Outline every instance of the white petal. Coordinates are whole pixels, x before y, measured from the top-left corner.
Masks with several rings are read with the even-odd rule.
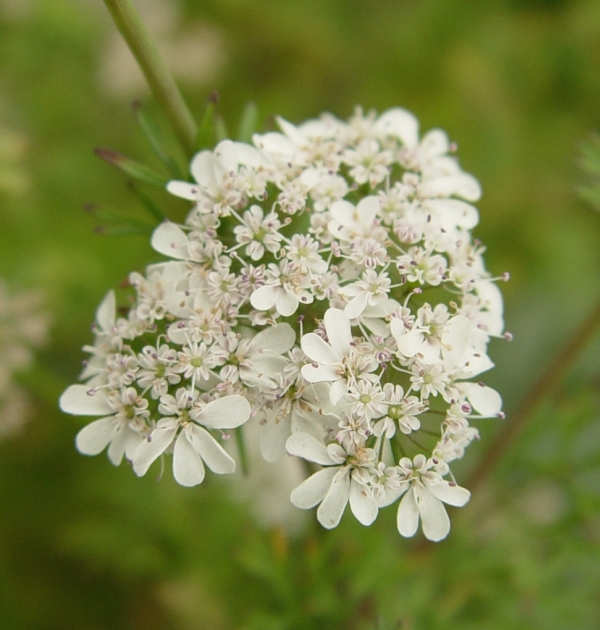
[[[301,146],[306,145],[307,141],[305,136],[298,128],[279,116],[277,116],[276,119],[278,125],[285,135],[297,145]]]
[[[210,469],[217,474],[229,474],[235,472],[235,462],[206,430],[198,426],[192,426],[189,437],[195,450],[200,453],[201,457]]]
[[[361,524],[367,526],[373,523],[377,516],[378,512],[378,508],[377,503],[371,492],[363,485],[351,479],[349,497],[351,509],[354,515]]]
[[[461,200],[455,199],[431,199],[423,201],[422,206],[425,211],[430,213],[439,219],[443,227],[448,230],[458,226],[467,229],[472,229],[478,224],[479,216],[477,209],[472,205]]]
[[[480,352],[473,351],[468,352],[465,359],[464,367],[458,368],[454,375],[458,379],[464,379],[471,378],[492,368],[494,364],[491,360],[488,355]]]
[[[429,180],[425,180],[420,186],[420,194],[427,197],[441,197],[454,195],[462,198],[468,201],[477,201],[481,196],[481,188],[479,182],[472,176],[466,173],[460,172],[453,175],[439,176]]]
[[[210,428],[219,429],[228,429],[237,427],[247,421],[250,416],[251,408],[246,398],[238,395],[229,395],[210,402],[202,410],[197,418],[197,422]]]
[[[259,441],[262,455],[266,461],[273,462],[280,460],[286,453],[286,442],[291,433],[291,423],[289,417],[277,421],[275,417],[270,417],[266,423],[262,428]]]
[[[398,350],[406,357],[413,357],[418,353],[423,351],[423,349],[426,344],[423,333],[418,330],[411,330],[397,339]],[[391,325],[401,320],[396,319],[391,321]]]
[[[234,158],[237,165],[248,165],[256,168],[268,164],[263,154],[256,148],[243,142],[230,142],[231,150],[231,157],[221,153],[221,159],[227,167]],[[218,145],[217,149],[220,151],[225,141]]]
[[[268,285],[264,285],[255,290],[252,294],[250,301],[252,306],[257,309],[263,311],[271,309],[276,303],[282,289],[280,286]]]
[[[444,480],[442,482],[434,485],[426,486],[430,493],[440,500],[450,505],[460,507],[464,506],[469,501],[471,494],[467,489],[450,483]]]
[[[308,358],[320,364],[331,365],[340,361],[341,356],[336,353],[331,346],[324,341],[320,336],[315,333],[306,333],[301,339],[301,348]]]
[[[346,466],[337,471],[326,494],[317,511],[317,518],[322,525],[328,529],[336,527],[339,523],[349,499],[350,481],[350,468]]]
[[[276,303],[276,308],[279,313],[284,317],[288,317],[294,314],[298,308],[299,302],[295,295],[285,290],[280,290]]]
[[[95,318],[101,330],[108,331],[114,326],[116,310],[116,300],[114,291],[109,291],[100,304],[97,309]]]
[[[475,285],[475,290],[481,300],[483,305],[488,311],[502,315],[503,311],[503,300],[502,293],[495,282],[488,280],[480,280]]]
[[[182,229],[174,223],[167,221],[160,224],[155,230],[152,236],[151,245],[156,251],[169,257],[182,260],[188,258],[187,249],[189,241],[188,237]]]
[[[273,383],[272,379],[279,373],[283,371],[285,367],[289,365],[289,361],[283,356],[254,354],[249,364],[243,364],[239,366],[239,371],[241,379],[251,385],[260,384],[267,387],[271,387]]]
[[[397,342],[404,336],[408,334],[408,330],[405,326],[403,321],[398,318],[392,318],[390,325],[390,330]]]
[[[103,390],[98,391],[92,395],[88,394],[90,387],[85,385],[77,384],[69,386],[61,396],[59,402],[60,409],[65,412],[73,415],[96,416],[110,414],[114,413]]]
[[[362,292],[354,298],[345,306],[344,311],[347,316],[349,320],[355,319],[361,315],[366,307],[370,295],[366,292]]]
[[[322,382],[335,381],[339,379],[339,376],[335,367],[331,365],[320,365],[316,367],[312,365],[308,364],[302,367],[301,372],[304,379],[311,383],[317,383]]]
[[[317,472],[307,479],[291,492],[290,501],[297,507],[304,509],[310,509],[322,501],[331,485],[332,479],[338,471],[338,467],[328,467]]]
[[[418,134],[419,124],[417,118],[410,112],[402,108],[393,108],[383,113],[376,122],[375,129],[378,134],[394,135],[402,140],[404,144],[411,148],[417,147],[418,141]]]
[[[450,528],[450,521],[446,511],[442,502],[425,489],[420,491],[419,502],[419,510],[422,522],[422,527],[424,535],[430,540],[436,542],[443,539],[448,535]]]
[[[360,217],[360,221],[364,226],[371,227],[373,221],[377,216],[381,209],[381,202],[377,196],[366,196],[358,204],[356,209]]]
[[[186,431],[185,430],[180,433],[175,443],[173,455],[173,474],[176,481],[181,485],[189,487],[197,485],[201,483],[205,476],[205,468],[201,456],[193,447],[188,440]]]
[[[431,159],[447,153],[450,147],[447,135],[445,132],[439,129],[432,129],[425,134],[422,139],[420,145],[421,152],[424,154],[427,159]]]
[[[324,318],[325,327],[329,343],[336,354],[340,357],[348,353],[352,340],[351,329],[349,319],[345,312],[339,309],[331,308],[326,311]]]
[[[87,455],[97,455],[109,444],[117,432],[119,425],[115,420],[114,416],[104,417],[89,424],[79,431],[75,441],[77,450],[81,453]]]
[[[467,396],[468,400],[476,411],[483,416],[497,416],[500,412],[502,408],[502,400],[500,394],[495,390],[489,387],[477,383],[473,383],[468,387]]]
[[[198,185],[194,185],[183,181],[173,180],[168,183],[166,188],[168,192],[175,196],[189,200],[197,200],[199,189]]]
[[[288,323],[284,323],[267,328],[257,334],[250,343],[251,348],[258,348],[271,351],[280,354],[286,352],[292,348],[295,342],[296,336],[293,328]]]
[[[218,158],[211,151],[205,150],[195,155],[190,165],[190,171],[196,181],[202,190],[213,196],[218,192],[219,186],[217,179],[217,171],[223,170]]]
[[[355,211],[355,207],[349,202],[344,200],[340,200],[332,203],[330,210],[330,214],[333,220],[329,225],[330,232],[335,236],[337,236],[337,231],[340,223],[343,226],[352,221],[353,221],[353,215]]]
[[[259,148],[269,154],[288,157],[296,153],[296,148],[292,142],[287,137],[280,133],[272,132],[261,135],[257,134],[253,134],[253,143]]]
[[[419,518],[419,511],[414,494],[413,486],[411,487],[402,498],[399,505],[397,516],[397,526],[400,534],[405,537],[410,537],[414,536],[418,528]]]
[[[325,465],[330,465],[334,462],[329,455],[324,444],[312,436],[306,433],[299,432],[291,435],[286,442],[286,450],[292,455],[298,456],[318,464]]]
[[[132,437],[137,436],[139,439],[137,443],[140,444],[143,438],[133,431],[131,429],[128,425],[119,423],[118,429],[110,442],[107,453],[110,461],[116,466],[120,465],[127,448],[127,446]]]
[[[347,392],[348,390],[347,381],[343,379],[339,379],[332,383],[330,390],[330,400],[332,405],[336,405]]]
[[[379,305],[376,307],[367,307],[363,313],[361,321],[371,332],[380,337],[386,338],[389,332],[388,325],[386,322],[378,318],[384,317],[388,314],[378,314],[380,313],[372,314],[377,309]]]
[[[472,337],[473,329],[473,324],[465,315],[458,315],[451,318],[446,324],[442,335],[443,355],[445,360],[449,366],[455,367],[459,367],[463,365],[466,358],[466,351]]]
[[[133,456],[133,470],[139,476],[143,476],[148,470],[151,465],[171,444],[176,433],[176,427],[170,427],[168,428],[158,428],[153,430],[149,438],[144,440],[138,447]]]

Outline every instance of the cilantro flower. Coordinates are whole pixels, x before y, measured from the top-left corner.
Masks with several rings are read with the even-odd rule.
[[[414,536],[420,524],[427,539],[442,540],[451,527],[444,505],[463,506],[470,492],[456,484],[449,467],[478,435],[476,424],[480,419],[503,417],[501,395],[480,380],[493,365],[487,351],[490,339],[503,336],[502,296],[495,278],[486,270],[482,247],[470,234],[480,219],[475,203],[482,193],[477,179],[462,170],[446,133],[436,128],[421,135],[415,115],[397,107],[378,115],[357,110],[347,122],[327,114],[299,125],[277,118],[280,131],[254,135],[252,145],[226,140],[196,155],[189,166],[193,182],[170,181],[167,191],[190,202],[189,215],[180,223],[165,221],[152,233],[151,246],[166,259],[130,276],[129,296],[123,300],[111,291],[97,310],[93,344],[84,349],[90,355],[78,384],[66,389],[60,404],[66,413],[99,417],[81,430],[75,442],[82,453],[95,455],[106,449],[111,462],[131,461],[135,474],[145,475],[155,460],[172,457],[173,476],[182,486],[201,484],[207,467],[219,475],[234,471],[236,451],[227,444],[231,431],[252,441],[249,451],[271,463],[292,456],[322,467],[293,489],[291,503],[304,510],[317,506],[317,519],[326,528],[336,527],[347,508],[364,526],[372,523],[381,509],[398,501],[398,529],[402,536]]]

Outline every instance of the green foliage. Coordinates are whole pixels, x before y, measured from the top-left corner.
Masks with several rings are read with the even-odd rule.
[[[314,513],[300,534],[260,530],[244,506],[229,499],[228,485],[219,479],[189,491],[169,480],[137,479],[126,466],[115,470],[104,457],[85,458],[75,452],[72,439],[82,422],[59,413],[55,402],[64,387],[76,378],[95,308],[106,292],[157,258],[146,237],[163,216],[185,217],[187,204],[148,184],[186,176],[187,164],[135,72],[118,79],[128,66],[102,3],[56,0],[2,1],[0,7],[0,274],[15,285],[44,287],[54,320],[52,341],[25,382],[34,398],[35,413],[21,435],[0,444],[0,619],[7,630],[71,629],[349,630],[596,629],[600,623],[600,499],[598,339],[560,390],[552,393],[492,476],[464,509],[454,510],[451,537],[439,544],[400,539],[391,509],[366,529],[346,514],[339,528],[329,533],[316,527]],[[509,269],[513,280],[501,286],[506,296],[507,326],[516,336],[512,344],[498,342],[490,349],[497,366],[487,381],[504,395],[508,424],[524,393],[597,299],[600,264],[600,216],[582,207],[574,189],[585,177],[583,196],[600,206],[600,142],[594,137],[583,146],[583,175],[577,170],[577,145],[598,127],[600,6],[592,2],[367,2],[324,0],[293,3],[241,0],[161,0],[141,18],[158,26],[157,39],[199,120],[198,148],[208,148],[227,135],[224,119],[241,140],[272,126],[276,113],[296,123],[326,110],[345,118],[356,103],[381,110],[398,104],[416,112],[425,130],[440,125],[459,143],[462,165],[482,181],[481,223],[476,233],[487,246],[487,260],[494,275]],[[137,157],[126,162],[133,185],[101,165],[91,150],[101,144]],[[456,477],[464,478],[501,424],[482,420],[480,443],[472,448]],[[98,236],[82,207],[89,203],[105,233]],[[215,88],[221,94],[218,111],[208,95]],[[106,235],[137,230],[145,237]],[[144,99],[131,115],[130,102]]]
[[[580,161],[581,167],[587,178],[587,183],[579,188],[580,195],[598,210],[600,210],[600,137],[594,133],[586,142],[582,144]]]

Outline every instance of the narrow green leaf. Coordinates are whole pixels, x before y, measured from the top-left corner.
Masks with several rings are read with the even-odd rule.
[[[258,111],[254,102],[248,102],[243,110],[241,120],[238,131],[237,138],[240,142],[251,143],[252,137],[256,130]]]
[[[214,145],[215,121],[216,108],[218,101],[218,94],[216,91],[212,91],[207,100],[201,122],[199,126],[196,144],[197,150],[211,149]]]
[[[163,189],[165,188],[169,180],[165,177],[157,173],[148,167],[121,154],[112,150],[100,148],[95,148],[96,155],[118,168],[128,175],[134,178],[159,187]]]
[[[160,223],[164,221],[166,217],[165,216],[160,209],[146,193],[142,190],[133,182],[131,182],[131,188],[138,197],[149,214]]]
[[[137,121],[155,153],[175,179],[183,179],[184,176],[176,161],[169,153],[165,144],[163,135],[156,121],[138,100],[133,102],[133,110]]]
[[[86,204],[83,209],[99,221],[94,229],[97,233],[104,234],[118,235],[137,234],[150,235],[156,226],[141,220],[127,216],[122,213],[94,204]]]
[[[217,116],[215,122],[215,133],[216,131],[217,143],[230,137],[227,127],[224,120],[221,116]]]

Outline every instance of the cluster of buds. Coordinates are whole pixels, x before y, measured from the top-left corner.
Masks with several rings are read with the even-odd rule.
[[[451,526],[443,503],[462,507],[471,494],[456,483],[449,468],[478,434],[470,421],[502,416],[500,395],[478,380],[493,365],[486,352],[490,338],[503,336],[502,298],[496,282],[484,268],[482,245],[469,232],[478,223],[479,182],[460,168],[444,131],[432,129],[421,138],[415,116],[397,107],[378,116],[359,110],[346,122],[327,114],[296,127],[279,118],[280,131],[254,136],[252,145],[227,140],[194,156],[190,169],[195,183],[171,181],[167,190],[193,204],[184,225],[165,221],[153,232],[152,247],[169,259],[129,276],[135,296],[126,318],[117,316],[115,294],[110,292],[97,310],[93,344],[79,384],[70,386],[61,397],[62,410],[76,415],[103,416],[80,430],[75,443],[80,452],[93,456],[106,449],[114,465],[126,458],[140,476],[158,459],[171,455],[174,478],[185,487],[202,483],[206,467],[216,474],[229,474],[237,467],[227,440],[234,433],[238,452],[243,451],[245,423],[257,424],[262,457],[270,462],[294,455],[315,465],[314,472],[291,493],[291,502],[302,509],[318,506],[317,519],[326,528],[336,527],[348,503],[354,516],[365,526],[374,522],[379,509],[399,500],[398,529],[403,536],[414,536],[421,520],[424,533],[431,541],[445,538]]]

